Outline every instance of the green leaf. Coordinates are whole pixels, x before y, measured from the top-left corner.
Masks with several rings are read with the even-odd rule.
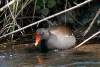
[[[56,1],[54,0],[48,0],[47,4],[48,8],[52,8],[56,5]]]

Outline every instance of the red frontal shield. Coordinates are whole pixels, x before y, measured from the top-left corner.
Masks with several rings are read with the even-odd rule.
[[[39,45],[39,44],[41,40],[41,36],[37,31],[35,34],[35,46]]]

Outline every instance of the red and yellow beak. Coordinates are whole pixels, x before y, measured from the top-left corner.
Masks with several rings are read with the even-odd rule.
[[[35,34],[35,46],[38,46],[40,44],[41,38],[40,34],[37,32]]]

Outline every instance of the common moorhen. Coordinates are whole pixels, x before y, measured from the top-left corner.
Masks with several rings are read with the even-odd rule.
[[[43,48],[44,50],[44,51],[48,49],[48,48],[51,49],[67,49],[73,46],[74,44],[75,46],[76,40],[76,39],[69,27],[65,25],[57,25],[59,26],[55,26],[48,28],[41,28],[36,31],[35,36],[35,46],[42,50]]]

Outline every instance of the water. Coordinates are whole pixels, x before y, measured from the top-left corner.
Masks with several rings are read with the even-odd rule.
[[[66,50],[61,51],[63,50],[55,51],[50,51],[47,53],[41,53],[36,51],[32,52],[27,52],[27,49],[26,51],[22,49],[18,49],[18,50],[16,49],[15,51],[5,50],[0,51],[0,67],[100,67],[100,51],[99,47],[100,49],[100,44],[95,46],[89,45],[89,47],[86,47],[84,46],[78,49],[72,50],[74,49]]]

